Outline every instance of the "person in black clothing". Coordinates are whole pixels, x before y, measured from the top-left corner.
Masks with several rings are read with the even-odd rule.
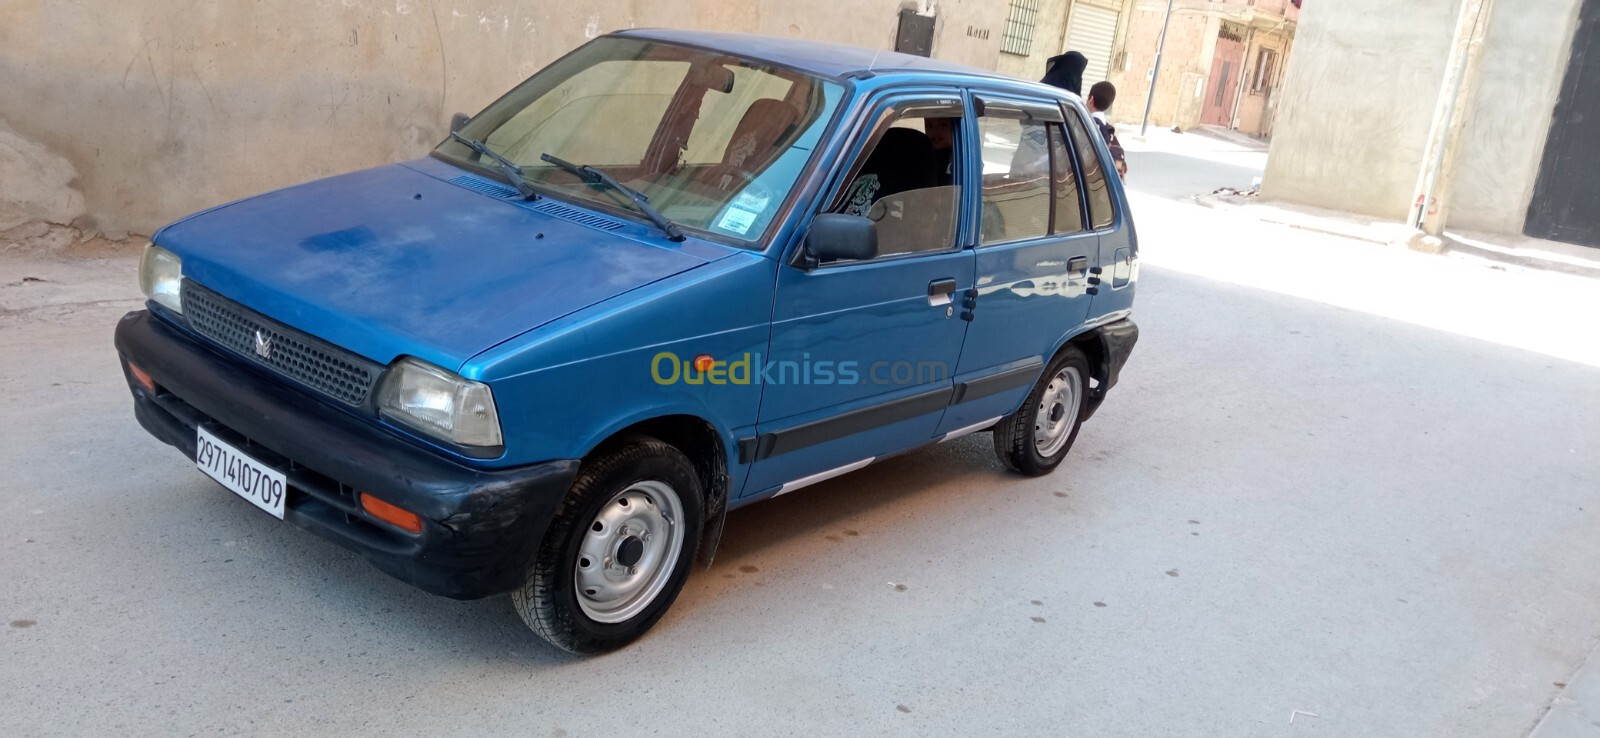
[[[1041,82],[1070,91],[1078,95],[1082,95],[1082,76],[1087,66],[1087,58],[1079,52],[1071,51],[1049,58],[1046,62],[1046,70]]]

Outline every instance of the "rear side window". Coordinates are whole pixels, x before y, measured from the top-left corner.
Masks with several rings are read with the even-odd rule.
[[[980,140],[982,144],[982,192],[981,243],[986,245],[1042,237],[1051,231],[1051,161],[1048,128],[1042,121],[986,116],[980,119]]]
[[[1080,118],[1075,112],[1066,116],[1072,133],[1073,141],[1078,157],[1089,204],[1090,220],[1095,229],[1109,228],[1114,224],[1115,217],[1106,179],[1097,151]]]
[[[1082,211],[1081,194],[1070,146],[1066,143],[1064,130],[1060,124],[1051,124],[1049,128],[1051,151],[1051,166],[1055,204],[1053,233],[1075,233],[1085,230]]]

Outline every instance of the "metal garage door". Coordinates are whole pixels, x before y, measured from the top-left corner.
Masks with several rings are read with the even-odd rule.
[[[1069,19],[1066,50],[1080,52],[1087,57],[1088,63],[1083,77],[1084,95],[1094,83],[1107,79],[1118,19],[1118,11],[1080,3],[1073,5]]]

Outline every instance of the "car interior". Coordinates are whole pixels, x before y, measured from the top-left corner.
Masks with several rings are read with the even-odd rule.
[[[864,216],[876,223],[880,257],[951,249],[953,245],[961,190],[955,179],[959,141],[960,118],[948,116],[927,116],[903,115],[879,131],[874,142],[831,212]],[[934,137],[942,138],[946,145],[940,149],[935,147]]]

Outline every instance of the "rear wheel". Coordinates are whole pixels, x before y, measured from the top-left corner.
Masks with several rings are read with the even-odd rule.
[[[1077,348],[1069,345],[1057,355],[1019,409],[999,422],[994,431],[995,450],[1001,462],[1009,469],[1031,476],[1040,476],[1053,471],[1068,453],[1079,431],[1084,414],[1089,372],[1087,360]]]
[[[549,527],[522,587],[512,593],[516,608],[528,627],[553,644],[575,654],[595,654],[619,648],[643,635],[668,609],[686,581],[700,539],[703,505],[702,490],[693,464],[679,449],[653,438],[638,435],[585,464]]]

